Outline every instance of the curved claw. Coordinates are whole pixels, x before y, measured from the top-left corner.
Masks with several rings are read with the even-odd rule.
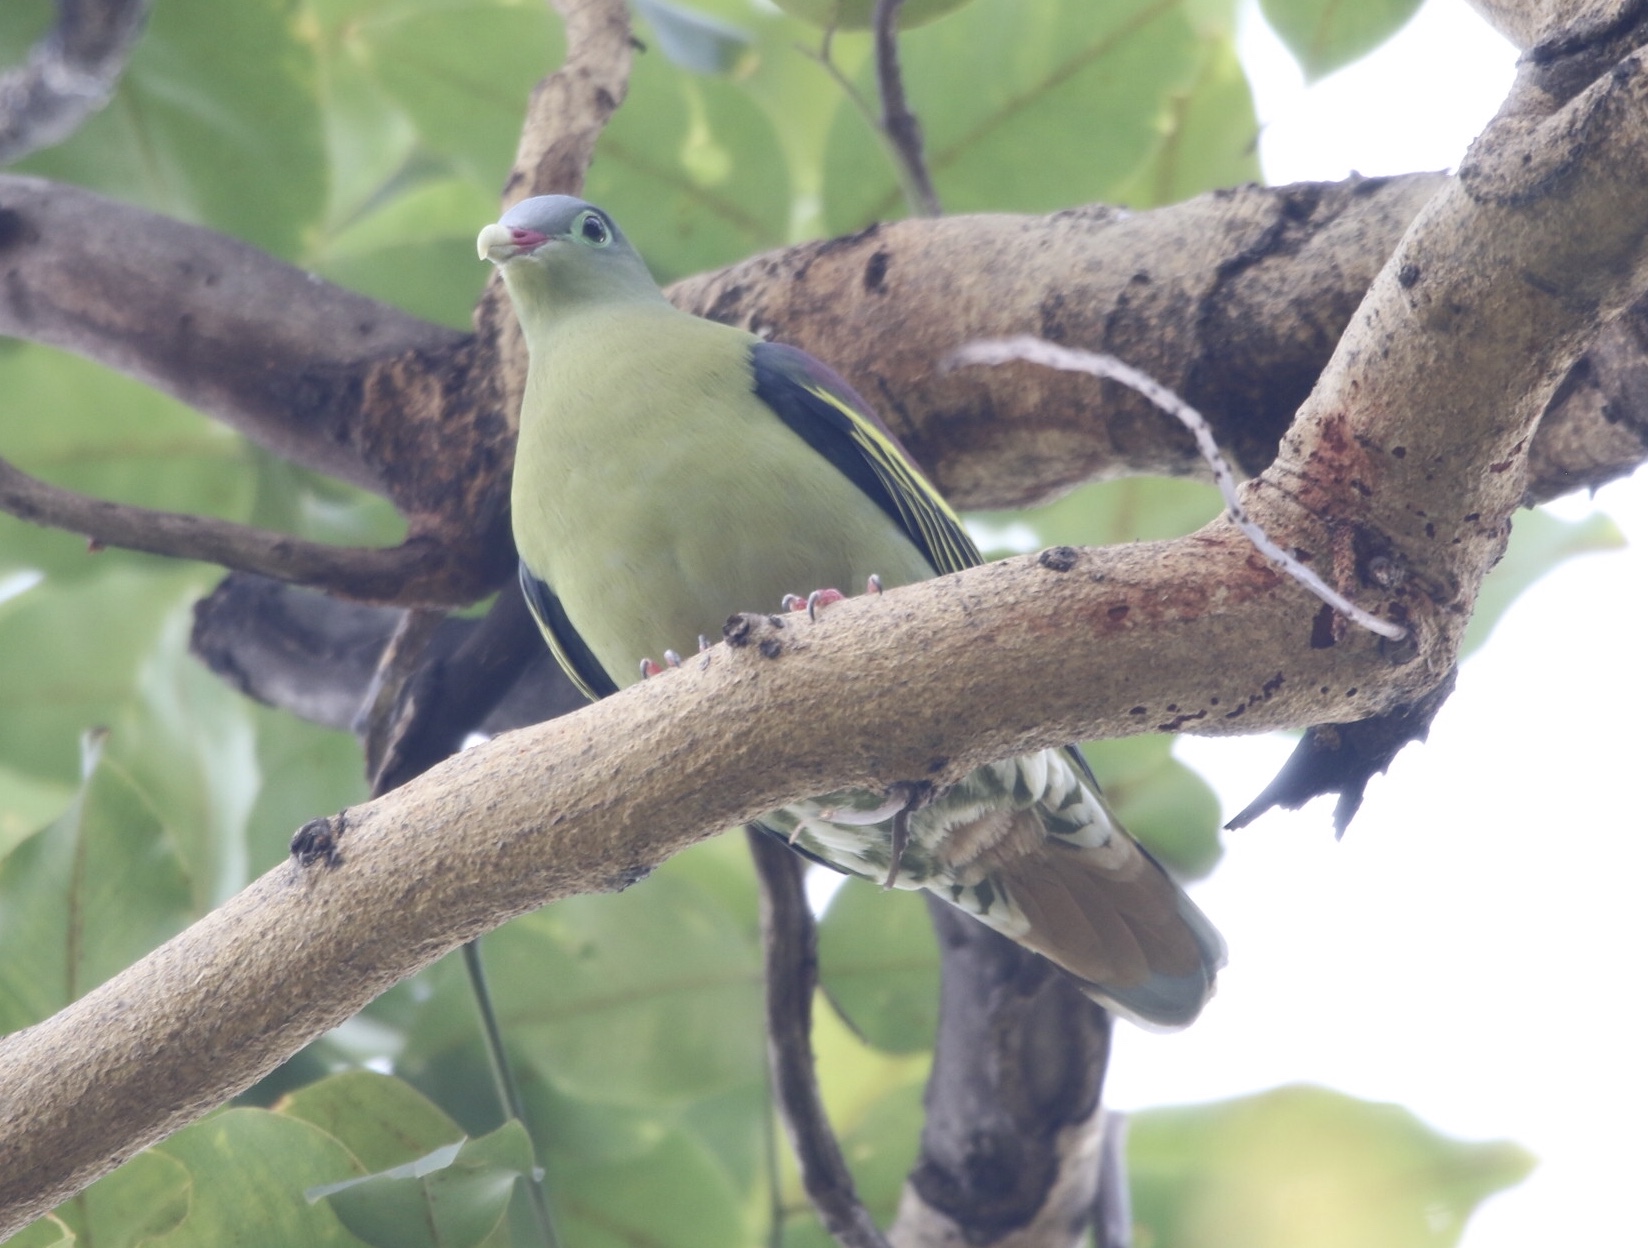
[[[866,826],[892,819],[889,869],[881,887],[888,890],[894,886],[908,840],[910,815],[930,800],[930,785],[927,791],[907,782],[896,782],[888,787],[882,804],[870,810],[860,811],[842,808],[833,808],[819,812],[820,819],[832,824],[852,826]]]
[[[822,588],[814,590],[804,598],[794,593],[785,594],[781,600],[782,610],[796,612],[806,608],[810,619],[816,621],[818,610],[844,600],[847,596],[836,588]],[[866,593],[879,595],[882,591],[881,577],[871,573],[866,582]]]
[[[823,588],[814,590],[809,594],[805,604],[810,620],[816,621],[818,611],[825,607],[844,600],[846,596],[838,590],[833,588]]]
[[[649,657],[641,660],[639,667],[642,679],[645,680],[662,673],[664,669]],[[669,653],[666,652],[666,659]]]

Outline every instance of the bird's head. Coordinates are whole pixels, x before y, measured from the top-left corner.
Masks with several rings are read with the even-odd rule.
[[[610,216],[597,207],[571,196],[543,196],[526,199],[509,209],[498,222],[484,227],[477,239],[478,255],[499,266],[523,320],[536,314],[566,314],[588,304],[618,300],[657,300],[663,297],[642,260]]]

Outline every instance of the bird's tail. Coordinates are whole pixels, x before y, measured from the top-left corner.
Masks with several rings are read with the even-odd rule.
[[[1096,849],[1071,845],[1055,838],[1043,839],[1039,849],[991,864],[988,876],[1009,903],[979,917],[1021,944],[1045,956],[1074,977],[1089,997],[1147,1027],[1180,1028],[1194,1020],[1213,991],[1215,975],[1225,959],[1224,943],[1211,923],[1145,850],[1118,828],[1111,843]],[[1021,811],[1018,817],[1033,819],[1036,812]]]

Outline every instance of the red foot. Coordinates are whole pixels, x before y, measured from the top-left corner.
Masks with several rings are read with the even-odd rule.
[[[640,666],[641,676],[645,679],[661,674],[665,669],[648,657],[641,661]],[[673,669],[681,666],[681,659],[678,653],[672,650],[665,650],[664,655],[666,666]]]
[[[812,591],[805,599],[793,594],[786,594],[781,601],[784,609],[794,613],[806,609],[810,619],[816,620],[818,611],[823,608],[844,600],[846,595],[834,588],[824,588]]]

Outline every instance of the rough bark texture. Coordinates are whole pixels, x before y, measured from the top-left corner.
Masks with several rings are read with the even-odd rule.
[[[927,1087],[921,1157],[906,1186],[891,1237],[900,1248],[988,1243],[1004,1248],[1079,1244],[1092,1214],[1100,1183],[1104,1119],[1100,1098],[1112,1031],[1109,1017],[1045,961],[939,902],[928,900],[944,963],[943,993],[934,1070]]]

